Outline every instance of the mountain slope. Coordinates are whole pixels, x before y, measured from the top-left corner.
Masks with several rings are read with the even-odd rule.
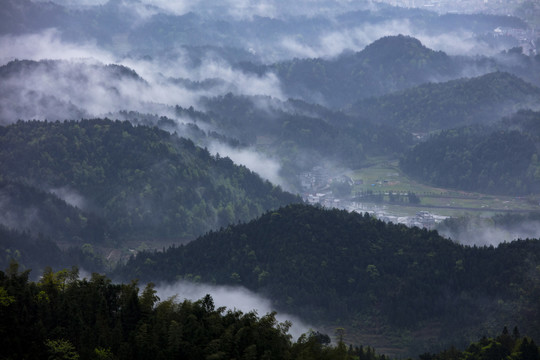
[[[458,69],[452,59],[442,51],[434,51],[425,47],[417,39],[407,36],[400,35],[384,37],[367,46],[364,50],[356,53],[346,53],[335,59],[327,60],[319,58],[315,59],[297,59],[272,65],[268,70],[276,71],[283,84],[283,88],[290,97],[295,97],[335,108],[339,108],[366,97],[381,95],[410,87],[436,79],[449,79],[457,75]]]
[[[422,328],[423,324],[436,323],[440,332],[455,340],[463,338],[476,331],[484,331],[492,326],[499,328],[506,321],[514,321],[531,331],[538,324],[519,309],[538,309],[531,297],[520,298],[520,291],[527,293],[540,285],[540,277],[530,278],[528,274],[540,264],[539,240],[520,241],[501,245],[497,248],[471,248],[462,246],[441,237],[435,232],[385,223],[365,215],[336,210],[326,210],[303,205],[293,205],[266,214],[254,221],[208,234],[186,245],[169,249],[162,253],[141,253],[116,272],[126,279],[137,277],[144,281],[184,279],[221,284],[239,284],[270,296],[278,308],[298,314],[312,321],[344,325],[362,332],[384,331],[385,326],[412,330]],[[433,341],[442,341],[435,331],[428,336]],[[415,346],[413,340],[405,346]]]
[[[240,140],[242,144],[257,145],[263,141],[265,151],[280,159],[285,168],[290,168],[295,177],[299,173],[317,165],[326,160],[347,167],[360,167],[366,156],[403,153],[412,143],[412,137],[405,132],[374,123],[361,116],[353,117],[316,105],[309,104],[298,100],[289,100],[285,102],[265,96],[237,96],[230,93],[224,96],[203,99],[201,106],[206,109],[208,116],[199,120],[207,122],[213,128],[222,133],[229,134]]]
[[[284,192],[245,168],[237,166],[228,158],[214,158],[206,150],[196,147],[192,142],[158,129],[141,126],[134,127],[128,122],[112,121],[105,118],[75,122],[20,122],[0,129],[0,153],[1,173],[4,179],[22,181],[46,191],[63,188],[82,196],[83,209],[96,214],[107,223],[114,238],[120,239],[133,238],[150,240],[157,238],[183,238],[190,237],[229,223],[254,217],[266,210],[300,200],[296,196]]]
[[[401,169],[410,176],[424,182],[443,187],[494,194],[517,195],[535,194],[539,192],[540,166],[538,159],[538,140],[527,133],[514,130],[488,129],[466,127],[444,131],[431,137],[405,153],[400,162]]]
[[[374,98],[365,99],[357,102],[350,107],[347,112],[353,114],[361,114],[373,120],[414,132],[426,132],[443,129],[447,129],[465,125],[494,123],[504,116],[514,112],[518,107],[539,106],[540,89],[527,83],[516,76],[503,72],[496,72],[473,78],[454,80],[442,83],[430,83],[396,93]]]
[[[95,116],[115,110],[134,109],[140,108],[143,101],[150,101],[138,95],[148,90],[148,83],[133,70],[125,66],[113,64],[105,65],[95,61],[75,60],[77,61],[49,60],[34,61],[30,60],[14,60],[0,67],[0,124],[6,124],[14,122],[19,119],[57,120],[86,118],[91,114]]]

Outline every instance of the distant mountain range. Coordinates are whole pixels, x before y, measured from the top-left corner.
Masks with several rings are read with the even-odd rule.
[[[325,9],[325,14],[301,3],[297,5],[276,3],[266,7],[231,6],[215,1],[205,1],[192,4],[176,5],[135,0],[126,1],[112,0],[93,6],[72,3],[69,7],[58,3],[26,0],[6,0],[3,4],[0,20],[0,34],[14,35],[35,33],[54,28],[60,32],[63,39],[78,42],[96,41],[102,47],[125,53],[147,55],[159,53],[172,47],[191,46],[210,49],[224,54],[234,48],[235,55],[230,60],[281,59],[302,54],[283,44],[296,38],[309,48],[317,49],[325,37],[334,34],[351,34],[365,28],[367,40],[360,37],[356,40],[362,47],[388,33],[382,29],[395,27],[417,33],[436,35],[455,32],[481,34],[492,31],[497,27],[526,29],[528,25],[518,17],[477,14],[439,14],[425,10],[400,8],[381,3],[338,3],[334,1],[319,1],[316,8]],[[495,49],[499,46],[497,39],[493,39]]]
[[[361,52],[345,53],[333,59],[314,58],[310,59],[298,59],[262,66],[243,64],[241,69],[261,74],[271,71],[277,74],[287,95],[294,98],[300,98],[309,102],[318,103],[331,108],[342,108],[355,103],[356,113],[360,113],[368,98],[377,97],[419,86],[423,84],[445,82],[465,77],[475,77],[498,71],[509,72],[536,86],[540,86],[540,79],[536,72],[540,67],[540,56],[533,58],[514,52],[506,52],[493,57],[462,57],[450,56],[443,52],[429,49],[418,40],[408,36],[399,35],[383,37],[366,46]],[[486,77],[484,86],[492,86]]]
[[[532,85],[513,75],[503,72],[495,72],[472,78],[466,78],[439,83],[431,83],[423,84],[413,88],[375,98],[364,99],[353,104],[346,112],[350,114],[357,114],[369,118],[373,121],[397,127],[412,132],[427,133],[433,131],[477,124],[493,124],[499,121],[503,116],[510,115],[520,109],[540,108],[540,88]]]

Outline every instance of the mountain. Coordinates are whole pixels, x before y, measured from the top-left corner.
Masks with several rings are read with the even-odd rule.
[[[36,187],[20,182],[5,180],[0,180],[0,207],[2,211],[0,218],[0,223],[14,230],[31,232],[36,235],[40,233],[50,236],[60,243],[72,243],[76,244],[90,238],[95,243],[106,243],[106,234],[111,232],[105,221],[94,214],[81,210],[84,200],[74,192],[64,188],[51,189],[51,192],[42,191]]]
[[[93,60],[84,61],[46,60],[35,61],[29,60],[14,60],[0,67],[0,124],[8,124],[20,119],[58,120],[83,118],[91,114],[100,114],[108,112],[119,106],[118,110],[140,107],[140,100],[135,98],[134,94],[143,92],[149,88],[148,83],[133,70],[125,66],[113,64],[105,65]]]
[[[255,146],[276,158],[283,164],[285,174],[289,173],[289,179],[292,183],[298,174],[326,161],[345,167],[360,167],[368,156],[398,154],[404,152],[412,143],[412,137],[406,132],[383,125],[376,124],[361,116],[348,116],[341,112],[331,110],[319,105],[314,105],[298,100],[281,101],[267,96],[240,96],[229,93],[223,96],[202,99],[201,105],[206,111],[207,116],[198,118],[196,123],[203,127],[210,126],[218,132],[223,133],[238,139],[240,143]]]
[[[348,333],[379,334],[386,339],[386,345],[420,351],[427,343],[436,344],[452,339],[455,344],[467,340],[471,334],[486,332],[493,326],[500,328],[509,321],[518,324],[532,335],[539,329],[536,317],[528,316],[540,310],[531,294],[538,291],[540,284],[536,268],[540,262],[540,242],[536,240],[522,240],[493,247],[466,247],[439,236],[436,232],[383,222],[368,215],[301,205],[291,205],[265,214],[256,220],[207,234],[188,244],[170,248],[163,252],[141,252],[114,273],[125,279],[137,278],[143,281],[174,281],[179,279],[218,284],[241,285],[270,297],[278,309],[297,314],[310,321],[346,328]],[[405,330],[419,335],[397,343],[395,334]]]
[[[117,240],[134,239],[149,241],[160,238],[179,239],[190,238],[217,227],[241,220],[247,220],[267,210],[301,200],[297,197],[283,191],[244,167],[234,165],[230,158],[212,157],[207,150],[197,147],[190,141],[159,129],[143,126],[134,126],[130,123],[105,119],[57,122],[22,121],[0,128],[0,158],[2,178],[7,181],[20,182],[65,199],[72,197],[78,198],[78,207],[92,214],[105,223],[111,237]],[[92,235],[84,242],[94,242],[99,239]]]
[[[522,47],[517,47],[493,56],[450,56],[442,51],[435,51],[426,47],[417,39],[411,36],[398,35],[383,37],[366,46],[363,50],[357,52],[345,51],[340,55],[333,58],[297,58],[268,65],[256,65],[249,63],[242,63],[237,66],[244,71],[254,73],[260,76],[269,73],[275,73],[281,81],[283,90],[287,96],[300,99],[335,109],[347,107],[354,103],[370,98],[381,96],[415,87],[423,84],[445,82],[465,77],[476,77],[495,72],[508,72],[535,86],[540,86],[538,71],[540,67],[540,56],[528,56],[522,53]]]
[[[424,182],[443,187],[494,194],[519,195],[525,195],[539,192],[540,166],[538,159],[538,139],[531,136],[526,132],[509,129],[487,129],[475,127],[465,127],[457,129],[446,130],[436,135],[431,136],[427,141],[420,143],[405,153],[400,162],[401,169],[410,176]]]
[[[161,77],[158,81],[147,81],[131,68],[125,66],[88,61],[43,60],[39,61],[17,60],[0,67],[0,122],[8,124],[20,119],[53,120],[78,119],[104,115],[128,121],[134,124],[157,126],[165,130],[178,133],[193,140],[198,146],[210,148],[212,152],[229,153],[247,152],[279,160],[280,175],[293,189],[299,172],[309,170],[322,162],[331,162],[343,167],[357,167],[364,163],[367,156],[385,154],[401,154],[412,144],[412,136],[403,131],[392,129],[384,125],[375,124],[360,116],[351,117],[339,112],[298,100],[283,101],[269,96],[238,95],[229,92],[224,95],[210,96],[191,95],[192,92],[202,91],[210,93],[219,92],[213,88],[224,86],[225,80],[216,79],[198,82],[186,79]],[[175,103],[194,96],[199,97],[196,111],[192,106],[185,108]],[[274,180],[278,176],[267,177]]]
[[[84,211],[76,205],[81,206],[83,202],[82,197],[67,188],[52,189],[48,192],[22,182],[11,181],[1,179],[0,184],[0,233],[0,268],[7,268],[11,261],[17,261],[21,269],[33,269],[36,275],[47,266],[53,266],[58,269],[65,268],[77,264],[87,271],[105,271],[105,265],[103,259],[108,253],[98,250],[114,246],[115,239],[111,238],[111,230],[105,220],[95,213]]]
[[[226,356],[230,358],[241,356],[279,360],[287,358],[292,350],[292,342],[287,332],[290,325],[278,323],[274,313],[259,317],[253,312],[246,313],[236,310],[215,307],[212,297],[208,295],[197,301],[167,299],[160,302],[153,285],[148,286],[140,293],[136,284],[114,284],[105,276],[94,273],[90,279],[78,280],[78,269],[64,270],[55,273],[49,269],[43,272],[39,282],[28,282],[28,272],[22,272],[13,263],[6,272],[0,271],[0,314],[3,320],[0,329],[5,334],[0,340],[0,358],[20,358],[45,359],[53,358],[146,359],[156,357],[162,359],[184,358],[191,359],[201,359]]]
[[[334,108],[343,107],[359,99],[380,95],[400,90],[436,79],[449,79],[457,76],[459,70],[451,58],[441,51],[434,51],[421,44],[419,40],[409,36],[400,35],[396,36],[387,36],[373,42],[360,52],[350,53],[345,53],[334,59],[325,60],[321,58],[307,59],[296,59],[275,64],[265,69],[275,72],[279,77],[288,96],[299,98]]]
[[[358,114],[383,123],[413,132],[427,132],[476,124],[492,124],[498,121],[504,116],[515,113],[516,109],[534,107],[538,106],[538,99],[540,95],[540,88],[534,86],[511,74],[504,72],[495,72],[472,78],[467,78],[438,83],[428,83],[396,93],[361,100],[353,104],[346,112],[352,114]]]

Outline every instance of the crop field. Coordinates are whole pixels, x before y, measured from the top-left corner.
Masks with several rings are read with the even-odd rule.
[[[382,205],[385,211],[404,216],[412,214],[422,210],[427,210],[445,216],[455,216],[469,212],[473,212],[488,216],[502,212],[517,212],[540,211],[539,199],[540,195],[524,197],[515,197],[492,195],[440,188],[419,183],[409,178],[401,172],[396,161],[382,161],[371,166],[353,171],[348,175],[357,182],[352,191],[359,195],[371,191],[376,194],[380,193],[384,195],[386,199]],[[406,194],[410,192],[414,193],[421,199],[420,204],[412,204],[406,203],[392,204],[388,202],[388,194]]]

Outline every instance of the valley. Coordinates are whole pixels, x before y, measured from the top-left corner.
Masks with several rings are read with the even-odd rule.
[[[252,0],[155,1],[151,0],[4,0],[0,9],[0,320],[0,359],[166,360],[170,359],[481,360],[539,360],[540,326],[540,70],[538,4],[532,0],[434,2],[430,1]]]
[[[450,217],[459,217],[471,212],[484,217],[490,217],[500,213],[524,213],[540,211],[540,203],[537,195],[519,197],[503,196],[497,196],[436,187],[422,184],[407,177],[399,168],[397,161],[378,159],[376,163],[368,167],[354,171],[346,171],[337,175],[320,168],[316,169],[317,175],[312,172],[304,174],[303,178],[313,179],[318,178],[316,183],[307,183],[303,190],[303,199],[312,204],[319,204],[326,207],[334,207],[362,213],[367,212],[385,221],[433,229],[438,222]],[[344,197],[335,196],[331,191],[332,182],[349,182],[350,192]],[[414,193],[418,198],[418,202],[411,203],[408,197],[410,193]]]

